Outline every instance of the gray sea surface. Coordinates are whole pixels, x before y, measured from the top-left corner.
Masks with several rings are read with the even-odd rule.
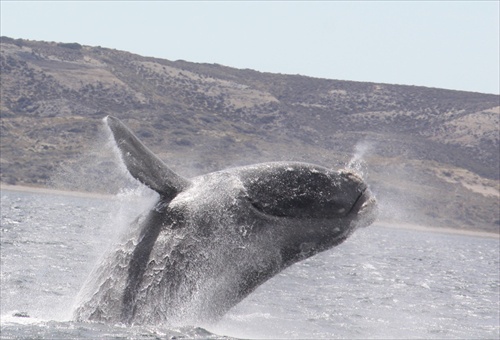
[[[76,296],[93,267],[131,220],[151,203],[152,198],[133,194],[107,198],[90,198],[1,190],[1,284],[0,309],[1,339],[60,339],[83,338],[89,339],[214,338],[284,338],[289,339],[352,338],[473,339],[496,339],[500,338],[499,267],[499,238],[487,238],[388,228],[376,225],[358,231],[342,245],[294,265],[261,286],[216,324],[182,325],[176,328],[140,327],[73,322],[71,318]]]

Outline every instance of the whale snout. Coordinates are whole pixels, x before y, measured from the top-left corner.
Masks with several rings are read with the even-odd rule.
[[[339,175],[346,183],[345,187],[342,191],[349,197],[349,200],[355,199],[352,204],[351,211],[352,214],[356,214],[362,211],[376,208],[376,201],[375,197],[364,180],[361,175],[351,170],[340,170]]]
[[[253,172],[249,171],[244,175],[245,181],[246,193],[253,207],[267,215],[284,218],[325,220],[351,217],[364,209],[363,205],[371,196],[367,186],[360,175],[350,170],[343,170],[337,171],[318,166],[298,163],[289,163],[285,164],[275,163],[263,169],[259,168],[258,176]]]
[[[376,200],[372,192],[367,188],[359,197],[355,203],[352,208],[352,213],[355,214],[361,214],[361,213],[365,214],[369,212],[370,211],[374,211],[377,207]]]
[[[359,204],[357,203],[364,200],[368,193],[364,197],[364,193],[368,190],[368,187],[361,177],[361,176],[353,172],[341,170],[342,171],[332,171],[328,174],[331,180],[331,184],[329,190],[324,190],[328,193],[326,199],[327,203],[325,211],[328,215],[345,216],[355,213],[357,209],[355,209]]]

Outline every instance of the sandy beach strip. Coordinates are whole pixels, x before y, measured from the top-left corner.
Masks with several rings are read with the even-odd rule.
[[[407,223],[394,221],[389,222],[385,221],[378,221],[373,224],[378,227],[396,229],[402,229],[418,231],[427,232],[459,235],[479,237],[492,238],[500,239],[500,233],[491,232],[483,231],[479,231],[467,229],[463,229],[447,227],[442,227],[426,226]]]
[[[111,199],[115,198],[115,195],[87,192],[71,191],[67,190],[53,189],[44,187],[40,187],[17,185],[11,185],[3,183],[0,183],[0,191],[6,190],[9,191],[26,192],[40,194],[59,195],[75,197],[92,198],[107,199]]]

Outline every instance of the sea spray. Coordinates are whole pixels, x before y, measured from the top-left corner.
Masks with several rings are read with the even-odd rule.
[[[376,174],[378,180],[387,183],[382,187],[379,185],[370,185],[370,188],[377,198],[378,204],[378,216],[379,220],[388,221],[404,221],[417,219],[418,212],[411,208],[414,204],[411,198],[406,195],[405,191],[399,188],[399,185],[394,184],[402,179],[408,179],[410,175],[405,170],[403,167],[389,163],[383,166],[383,171]],[[362,140],[355,145],[353,155],[346,165],[346,169],[353,171],[357,173],[370,184],[369,175],[370,175],[366,158],[374,153],[375,142],[372,141]]]
[[[109,266],[105,263],[110,262],[114,251],[119,247],[126,252],[130,251],[124,240],[130,239],[132,234],[137,233],[138,229],[130,228],[131,225],[139,225],[138,221],[145,211],[149,211],[158,200],[158,194],[132,178],[121,161],[118,149],[109,129],[107,127],[101,129],[94,145],[88,149],[88,152],[80,157],[79,164],[83,164],[87,168],[99,169],[96,175],[92,170],[82,173],[82,171],[66,172],[62,178],[70,183],[76,184],[80,190],[87,190],[100,187],[100,190],[111,194],[109,209],[106,217],[98,222],[109,237],[109,241],[104,249],[95,249],[93,271],[89,270],[89,274],[74,302],[73,309],[77,308],[80,304],[98,291],[103,282],[102,278],[106,276],[105,269]],[[103,170],[102,164],[106,166]]]
[[[130,239],[135,239],[134,234],[138,233],[138,228],[130,228],[130,226],[140,226],[139,220],[145,211],[149,211],[158,200],[158,194],[141,184],[139,182],[135,188],[124,188],[119,193],[114,196],[113,201],[106,218],[101,221],[101,228],[106,229],[109,240],[105,249],[98,249],[99,254],[95,254],[96,261],[88,275],[74,302],[72,310],[76,310],[81,304],[98,291],[105,280],[102,279],[107,276],[106,269],[113,260],[113,255],[117,248],[121,248],[126,253],[132,250],[126,241]],[[114,280],[118,278],[110,278]]]
[[[48,184],[55,189],[83,192],[100,193],[115,195],[125,188],[131,189],[137,187],[137,182],[127,172],[118,155],[115,144],[107,127],[100,126],[92,140],[84,149],[70,157],[58,166],[51,177]]]
[[[374,146],[374,143],[369,141],[360,141],[355,146],[355,151],[351,159],[346,163],[346,169],[354,171],[359,174],[364,178],[368,175],[366,162],[364,158],[367,153],[371,152]]]

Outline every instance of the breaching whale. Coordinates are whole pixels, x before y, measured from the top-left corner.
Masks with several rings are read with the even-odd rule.
[[[80,301],[75,311],[75,318],[80,321],[117,322],[127,324],[197,324],[218,319],[260,285],[288,266],[341,243],[357,228],[370,225],[376,217],[376,200],[360,176],[349,170],[334,170],[316,165],[296,162],[271,162],[223,170],[188,179],[176,174],[157,157],[118,119],[109,116],[104,119],[111,132],[123,162],[132,176],[159,194],[159,198],[153,209],[137,219],[117,246],[92,274],[80,294]]]

